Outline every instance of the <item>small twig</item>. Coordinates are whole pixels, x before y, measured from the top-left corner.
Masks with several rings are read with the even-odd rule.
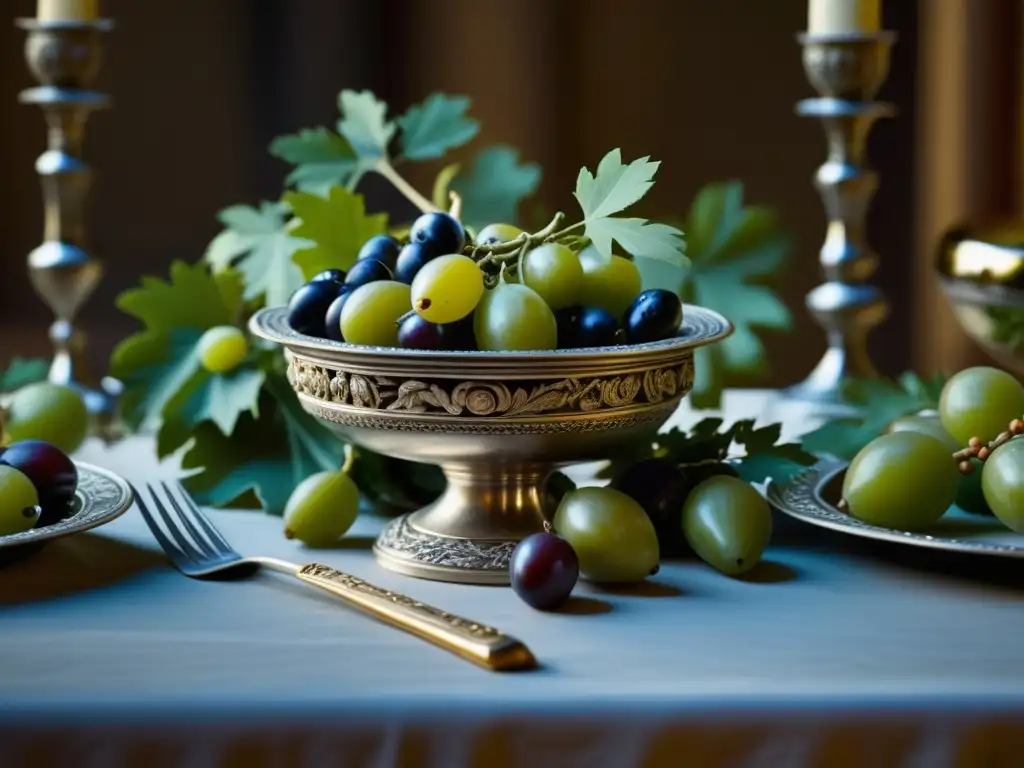
[[[977,437],[971,437],[968,446],[954,453],[953,457],[957,462],[958,468],[962,475],[972,474],[974,470],[973,458],[983,462],[998,448],[1018,436],[1024,434],[1024,419],[1013,419],[1008,426],[1008,430],[1001,433],[993,440],[987,444]]]
[[[441,212],[439,208],[421,194],[407,181],[398,173],[386,159],[382,159],[372,166],[372,169],[389,181],[395,188],[424,213]]]
[[[495,263],[506,260],[500,257],[517,258],[521,248],[525,247],[529,249],[544,242],[556,232],[564,219],[564,215],[560,212],[555,214],[551,222],[539,232],[532,234],[524,233],[513,240],[489,245],[477,245],[467,246],[470,255],[485,254],[478,263],[482,265],[489,263]]]

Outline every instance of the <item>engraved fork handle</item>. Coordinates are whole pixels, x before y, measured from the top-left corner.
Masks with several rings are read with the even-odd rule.
[[[533,655],[524,644],[492,627],[451,614],[403,595],[376,586],[350,575],[321,564],[312,563],[302,566],[295,574],[300,580],[330,593],[380,620],[414,635],[493,671],[508,671],[531,668],[537,665]]]

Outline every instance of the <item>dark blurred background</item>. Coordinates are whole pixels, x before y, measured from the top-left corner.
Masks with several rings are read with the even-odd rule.
[[[225,205],[278,198],[287,167],[266,153],[271,138],[304,127],[335,124],[339,89],[370,88],[399,112],[436,90],[470,95],[483,131],[466,152],[486,143],[508,142],[545,169],[540,198],[549,211],[567,203],[578,171],[618,145],[627,157],[649,155],[664,162],[644,213],[656,216],[683,216],[697,190],[709,182],[737,178],[746,182],[748,202],[775,206],[795,242],[792,268],[779,290],[796,315],[796,333],[769,339],[774,386],[798,381],[811,369],[824,349],[824,338],[803,310],[803,297],[820,279],[816,255],[825,231],[822,207],[810,179],[826,153],[820,125],[794,115],[794,103],[813,94],[802,71],[795,34],[807,25],[805,0],[134,0],[102,0],[102,11],[115,21],[98,87],[114,96],[114,109],[92,116],[87,131],[87,155],[97,172],[91,212],[92,251],[106,260],[107,277],[80,316],[98,363],[134,325],[114,308],[113,298],[144,274],[163,275],[172,258],[197,259],[220,228],[214,214]],[[899,33],[890,76],[879,97],[897,103],[901,116],[876,125],[869,155],[883,177],[870,217],[870,235],[883,259],[877,280],[893,301],[892,319],[872,340],[879,363],[890,374],[914,366],[924,371],[966,364],[978,356],[936,293],[930,265],[938,233],[958,219],[1021,212],[1021,44],[1024,4],[1017,0],[891,0],[883,5],[885,26]],[[0,356],[46,352],[47,311],[29,289],[24,259],[42,236],[42,208],[34,161],[45,145],[40,110],[17,104],[18,91],[33,84],[23,61],[24,32],[13,27],[13,17],[35,15],[33,0],[15,0],[0,34]],[[394,209],[404,204],[374,180],[363,185],[373,207]],[[411,179],[427,191],[436,167]]]

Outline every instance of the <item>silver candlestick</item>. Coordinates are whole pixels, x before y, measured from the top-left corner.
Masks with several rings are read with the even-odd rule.
[[[99,283],[103,272],[101,263],[87,251],[86,204],[91,184],[91,168],[82,160],[85,123],[93,111],[109,106],[108,96],[90,89],[102,62],[102,34],[113,28],[111,20],[77,21],[42,21],[35,19],[17,19],[16,24],[27,31],[25,58],[28,68],[40,86],[20,92],[19,102],[40,106],[48,128],[47,150],[36,160],[36,170],[41,179],[45,209],[44,242],[28,255],[29,274],[33,287],[56,316],[49,333],[55,351],[49,380],[78,388],[95,420],[96,431],[103,437],[110,436],[116,422],[116,406],[121,384],[107,377],[98,382],[88,374],[84,361],[84,337],[73,326],[77,313]]]
[[[889,307],[881,291],[868,282],[877,269],[879,258],[871,249],[866,239],[866,214],[878,184],[878,174],[866,165],[866,140],[876,120],[896,114],[893,105],[873,100],[888,75],[890,49],[897,36],[892,32],[869,34],[802,34],[797,37],[803,48],[803,66],[808,79],[820,96],[798,102],[797,114],[821,120],[828,141],[828,158],[816,173],[814,184],[822,198],[828,219],[827,234],[820,252],[820,262],[826,281],[806,295],[806,307],[828,336],[828,350],[808,378],[786,392],[787,398],[826,404],[838,403],[841,386],[845,380],[878,376],[867,350],[868,333],[887,318]]]

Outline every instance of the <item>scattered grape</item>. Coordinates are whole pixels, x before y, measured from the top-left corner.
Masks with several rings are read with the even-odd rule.
[[[651,521],[638,503],[622,492],[608,488],[586,487],[566,493],[554,516],[554,528],[576,551],[580,564],[580,573],[588,580],[599,583],[633,582],[643,580],[657,568],[659,557],[658,539]]]
[[[0,464],[0,536],[11,535],[29,530],[35,526],[40,512],[37,491],[27,476],[15,468]]]
[[[328,281],[332,282],[343,283],[346,277],[346,273],[344,270],[331,268],[322,271],[314,276],[309,282],[315,282]]]
[[[340,325],[343,336],[347,343],[371,346],[398,346],[398,319],[410,310],[410,289],[408,285],[393,281],[376,281],[362,286],[353,291],[342,308]]]
[[[348,297],[352,294],[352,290],[345,289],[332,302],[329,306],[326,312],[324,321],[326,338],[338,341],[345,341],[341,329],[341,317],[344,306],[347,301]]]
[[[401,283],[411,284],[422,267],[442,254],[429,243],[409,243],[402,248],[396,264],[395,279]]]
[[[989,442],[1005,430],[1012,419],[1024,416],[1024,386],[1010,374],[996,368],[980,366],[966,369],[952,376],[946,383],[941,393],[939,409],[942,423],[948,433],[963,447],[967,445],[970,438],[977,437],[984,442]]]
[[[617,318],[621,318],[631,304],[641,291],[641,278],[639,272],[633,262],[620,256],[612,256],[610,260],[605,260],[592,250],[593,246],[589,246],[580,253],[579,258],[584,273],[581,300],[584,305],[604,308]]]
[[[681,525],[683,505],[692,487],[690,480],[678,466],[666,460],[657,458],[645,460],[631,466],[612,481],[611,487],[628,495],[640,505],[651,520],[657,534],[660,552],[663,557],[677,557],[687,549]]]
[[[639,294],[626,311],[624,322],[627,341],[632,344],[655,342],[675,336],[678,332],[683,320],[683,312],[681,300],[675,293],[662,289],[649,289]]]
[[[1024,533],[1024,438],[1015,438],[996,448],[986,460],[982,472],[982,490],[988,506],[996,517],[1009,528],[1018,533]]]
[[[474,333],[479,349],[487,351],[516,350],[547,350],[557,348],[557,325],[553,312],[539,295],[527,286],[501,282],[494,288],[485,292],[474,314]]]
[[[249,350],[248,338],[242,330],[229,324],[211,328],[204,332],[198,343],[198,352],[201,365],[208,371],[212,373],[226,373],[235,369],[245,358]]]
[[[887,429],[888,433],[907,431],[918,432],[935,437],[948,446],[951,454],[963,447],[948,433],[942,425],[941,419],[936,415],[911,415],[894,420]]]
[[[287,319],[291,328],[298,333],[323,339],[325,335],[324,321],[327,310],[331,304],[343,290],[343,284],[333,281],[315,281],[303,285],[293,293],[289,301],[287,311]]]
[[[461,252],[466,243],[465,231],[461,223],[447,212],[432,212],[423,214],[415,220],[410,231],[410,240],[415,243],[430,243],[438,253],[447,254],[456,254]]]
[[[37,440],[24,440],[10,445],[0,457],[0,464],[18,470],[28,478],[35,488],[42,512],[36,523],[37,527],[50,525],[66,518],[71,512],[78,480],[78,472],[75,464],[62,450],[48,443]]]
[[[513,225],[497,223],[486,225],[478,234],[476,240],[477,244],[483,246],[489,246],[504,242],[508,242],[514,240],[523,234],[523,230]]]
[[[386,264],[375,259],[363,259],[356,262],[349,271],[344,284],[353,289],[377,281],[387,281],[392,279],[392,273]]]
[[[87,435],[89,424],[89,415],[81,396],[72,388],[47,382],[39,382],[27,385],[14,393],[10,401],[5,424],[7,436],[10,442],[29,440],[40,440],[51,444],[69,454],[77,450]]]
[[[514,592],[531,607],[545,611],[555,610],[565,604],[577,582],[579,574],[579,560],[574,550],[565,539],[550,533],[536,533],[519,542],[511,556],[509,565],[511,586]]]
[[[378,235],[369,239],[361,248],[356,260],[375,260],[383,264],[393,271],[395,269],[397,260],[401,247],[396,239],[387,235]]]
[[[554,311],[579,304],[583,286],[583,270],[578,255],[567,247],[557,243],[545,243],[528,252],[523,259],[520,281],[537,292]]]
[[[925,528],[939,519],[953,503],[960,483],[960,475],[947,445],[937,438],[917,431],[901,431],[880,436],[863,448],[855,457],[847,469],[843,485],[843,497],[852,516],[870,524],[893,529],[914,530]]]
[[[704,480],[690,492],[683,507],[681,518],[681,525],[686,541],[697,555],[708,564],[727,575],[739,575],[754,567],[759,561],[770,540],[773,526],[770,508],[761,494],[746,481],[725,474]]]
[[[955,503],[958,507],[967,512],[980,515],[993,515],[992,511],[985,498],[982,485],[983,479],[983,463],[975,458],[970,460],[973,467],[973,472],[962,476],[955,499]]]
[[[296,539],[311,547],[328,547],[342,537],[352,525],[358,512],[359,491],[356,485],[344,471],[316,473],[303,480],[291,494],[286,505],[284,515],[285,538]]]
[[[469,315],[476,307],[484,292],[483,273],[475,261],[466,256],[454,254],[439,257],[426,264],[414,278],[411,289],[411,299],[414,310],[427,321],[435,323],[449,323],[458,321]]]

